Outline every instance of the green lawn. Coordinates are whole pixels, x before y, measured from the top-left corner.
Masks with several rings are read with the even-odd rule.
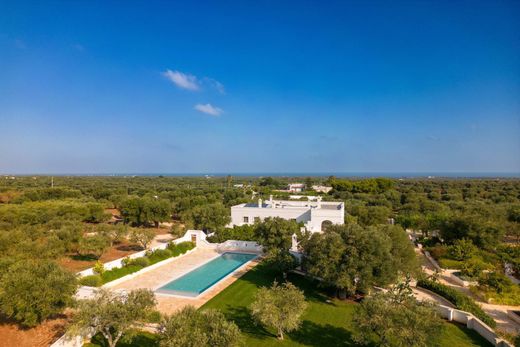
[[[247,273],[206,304],[202,308],[212,308],[221,310],[227,318],[235,321],[244,334],[244,346],[353,346],[351,320],[356,303],[331,299],[322,291],[317,288],[314,283],[299,275],[290,275],[288,279],[305,292],[309,305],[303,318],[303,323],[298,331],[287,334],[284,341],[277,340],[273,332],[264,329],[254,324],[248,312],[248,308],[259,286],[269,286],[275,278],[275,274],[262,264]],[[442,332],[439,347],[492,346],[475,332],[458,325],[446,323]],[[137,336],[135,341],[117,345],[123,347],[146,346],[157,346],[153,335],[146,334]],[[99,338],[95,343],[88,346],[105,346]]]
[[[220,309],[228,318],[235,321],[245,336],[245,345],[250,346],[353,346],[351,319],[354,311],[355,303],[331,299],[320,290],[316,288],[315,284],[300,275],[290,275],[289,280],[305,291],[309,306],[303,318],[303,324],[299,330],[288,334],[284,341],[278,341],[272,331],[268,331],[254,324],[249,315],[247,308],[251,302],[255,292],[259,286],[269,286],[275,278],[274,274],[263,264],[250,271],[202,307]],[[462,326],[446,323],[441,335],[440,346],[450,347],[455,346],[492,346],[475,332]]]

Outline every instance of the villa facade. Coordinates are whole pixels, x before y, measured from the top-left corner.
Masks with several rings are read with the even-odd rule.
[[[269,217],[278,217],[304,223],[305,228],[312,232],[322,232],[326,226],[332,224],[344,224],[344,202],[323,202],[320,197],[315,201],[297,201],[275,200],[271,198],[266,201],[258,200],[258,203],[251,203],[241,204],[231,207],[231,221],[230,226],[235,226],[250,225],[263,220]]]

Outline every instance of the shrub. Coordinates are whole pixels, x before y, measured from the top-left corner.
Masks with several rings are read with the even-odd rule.
[[[468,260],[473,257],[477,250],[472,241],[468,239],[463,239],[454,241],[453,245],[448,247],[448,252],[451,258],[455,260],[463,261]]]
[[[495,272],[491,272],[482,275],[479,279],[479,285],[490,288],[494,289],[497,293],[501,293],[511,288],[513,284],[511,280],[506,276],[502,274]]]
[[[96,274],[102,275],[105,271],[104,264],[100,261],[98,260],[95,264],[93,268],[93,272]]]
[[[463,262],[456,260],[441,258],[439,261],[439,265],[444,269],[455,269],[459,270],[462,268]]]
[[[434,259],[438,260],[446,256],[447,252],[447,247],[443,245],[437,245],[433,247],[431,247],[427,249],[431,255]]]
[[[449,301],[457,307],[455,308],[471,313],[481,320],[490,327],[494,328],[496,327],[496,323],[493,318],[486,314],[479,305],[475,303],[473,299],[458,291],[443,284],[426,279],[420,279],[417,284],[418,286],[432,291],[440,295],[445,298]]]
[[[146,267],[168,258],[182,254],[195,247],[195,245],[191,242],[184,242],[176,245],[171,243],[169,244],[167,249],[163,250],[149,251],[146,256],[133,259],[127,257],[122,260],[122,267],[104,271],[101,275],[102,283],[107,283],[109,282],[138,271]]]
[[[432,237],[428,238],[424,237],[420,237],[417,241],[425,247],[432,248],[432,247],[440,245],[441,241],[438,237]]]
[[[159,249],[150,253],[150,255],[148,255],[149,260],[150,258],[150,263],[153,264],[168,258],[172,257],[172,252],[168,249]]]
[[[98,275],[88,275],[90,276],[85,276],[81,278],[80,277],[79,283],[84,286],[94,287],[98,287],[102,285],[103,283],[102,278]]]
[[[476,295],[483,297],[485,301],[495,304],[516,306],[520,305],[520,287],[516,285],[513,285],[506,290],[500,293],[493,289],[483,286],[474,286],[469,289]]]
[[[168,249],[172,252],[172,256],[177,256],[185,253],[189,250],[193,249],[196,245],[192,242],[187,241],[189,242],[182,242],[178,244],[171,243],[168,245]]]
[[[476,257],[474,257],[462,263],[461,270],[461,274],[465,276],[467,276],[474,279],[480,277],[482,271],[488,269],[492,268],[492,267],[481,259]]]
[[[137,257],[139,258],[131,259],[129,265],[126,266],[135,266],[143,268],[149,266],[151,262],[148,258],[149,257]]]
[[[146,322],[151,323],[160,323],[162,319],[162,316],[160,312],[156,310],[154,310],[150,312],[146,318]]]
[[[130,265],[130,264],[132,261],[132,259],[131,258],[127,256],[126,258],[125,256],[124,260],[123,258],[121,262],[123,267]]]
[[[131,264],[131,265],[126,266],[121,268],[116,268],[109,270],[105,271],[101,277],[104,284],[127,275],[138,271],[142,269],[144,267]]]

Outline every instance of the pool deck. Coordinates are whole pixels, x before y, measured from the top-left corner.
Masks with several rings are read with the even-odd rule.
[[[124,290],[128,291],[140,288],[144,288],[154,290],[173,279],[181,276],[216,257],[220,254],[216,251],[208,248],[197,248],[192,252],[150,271],[129,279],[112,287],[113,290]],[[194,298],[164,295],[156,295],[158,303],[157,308],[161,313],[167,314],[171,314],[188,305],[191,305],[197,308],[204,304],[223,290],[252,268],[258,264],[258,257],[236,270],[231,274],[198,296]]]

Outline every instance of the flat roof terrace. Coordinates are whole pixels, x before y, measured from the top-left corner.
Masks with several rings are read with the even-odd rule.
[[[231,208],[264,208],[285,209],[283,208],[292,209],[300,209],[319,208],[331,210],[339,210],[343,207],[344,203],[342,202],[325,202],[297,201],[275,200],[258,203],[245,203],[234,206]]]

